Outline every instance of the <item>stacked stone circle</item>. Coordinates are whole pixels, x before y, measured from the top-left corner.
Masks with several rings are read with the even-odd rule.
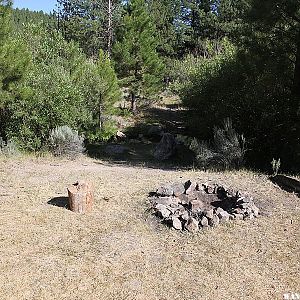
[[[177,230],[187,230],[191,232],[196,232],[202,228],[214,227],[222,223],[237,219],[240,220],[253,219],[259,215],[259,210],[251,197],[241,195],[239,192],[235,192],[217,184],[200,184],[196,182],[188,181],[183,184],[182,183],[159,187],[156,192],[151,195],[150,202],[155,214],[165,223],[170,225]]]

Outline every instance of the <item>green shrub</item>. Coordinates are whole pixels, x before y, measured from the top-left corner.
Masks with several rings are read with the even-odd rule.
[[[84,137],[80,136],[77,131],[73,130],[67,126],[61,126],[51,130],[49,141],[49,147],[51,152],[56,156],[66,156],[72,158],[74,158],[85,151],[84,144]]]
[[[0,155],[10,156],[14,156],[19,154],[20,153],[17,145],[13,140],[8,140],[6,143],[0,136]]]
[[[245,140],[243,136],[238,134],[234,129],[232,125],[232,121],[230,119],[226,119],[223,123],[223,128],[219,128],[215,127],[214,132],[214,137],[212,142],[210,143],[203,141],[199,141],[195,138],[190,145],[190,149],[195,152],[198,165],[203,168],[207,169],[208,168],[221,170],[230,169],[238,169],[242,167],[244,163],[245,147]]]

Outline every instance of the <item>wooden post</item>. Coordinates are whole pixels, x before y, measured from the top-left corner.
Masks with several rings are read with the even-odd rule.
[[[69,205],[71,211],[82,214],[86,213],[91,212],[93,207],[94,201],[94,195],[93,186],[90,182],[80,181],[68,187]]]

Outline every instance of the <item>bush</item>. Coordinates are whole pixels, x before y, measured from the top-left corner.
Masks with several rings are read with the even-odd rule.
[[[10,156],[14,156],[19,154],[19,150],[17,144],[12,140],[10,140],[6,142],[0,137],[0,155]]]
[[[199,141],[196,139],[193,140],[190,146],[191,150],[195,152],[198,165],[201,167],[206,169],[209,168],[221,170],[230,169],[238,169],[242,167],[244,163],[245,147],[245,140],[243,135],[239,135],[233,128],[231,119],[226,119],[223,123],[223,128],[214,128],[214,138],[212,144],[204,141]]]
[[[78,134],[78,132],[74,130],[67,126],[61,126],[57,127],[51,131],[49,139],[49,147],[51,152],[56,156],[68,156],[66,157],[74,158],[85,151],[84,144],[84,138]]]

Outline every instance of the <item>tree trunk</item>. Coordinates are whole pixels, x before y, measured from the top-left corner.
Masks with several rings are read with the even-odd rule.
[[[294,99],[293,108],[297,110],[299,105],[300,99],[300,27],[298,32],[297,39],[297,46],[296,59],[294,72],[293,89],[293,93]]]
[[[136,101],[136,97],[133,91],[131,94],[131,111],[134,113],[136,113],[137,106]]]
[[[93,207],[94,201],[94,195],[93,188],[92,184],[84,181],[80,181],[68,187],[69,205],[71,211],[82,214],[86,213],[91,212]]]
[[[113,34],[113,30],[112,26],[113,20],[113,10],[112,1],[114,0],[108,0],[108,43],[107,48],[109,59],[111,56],[112,44]]]

